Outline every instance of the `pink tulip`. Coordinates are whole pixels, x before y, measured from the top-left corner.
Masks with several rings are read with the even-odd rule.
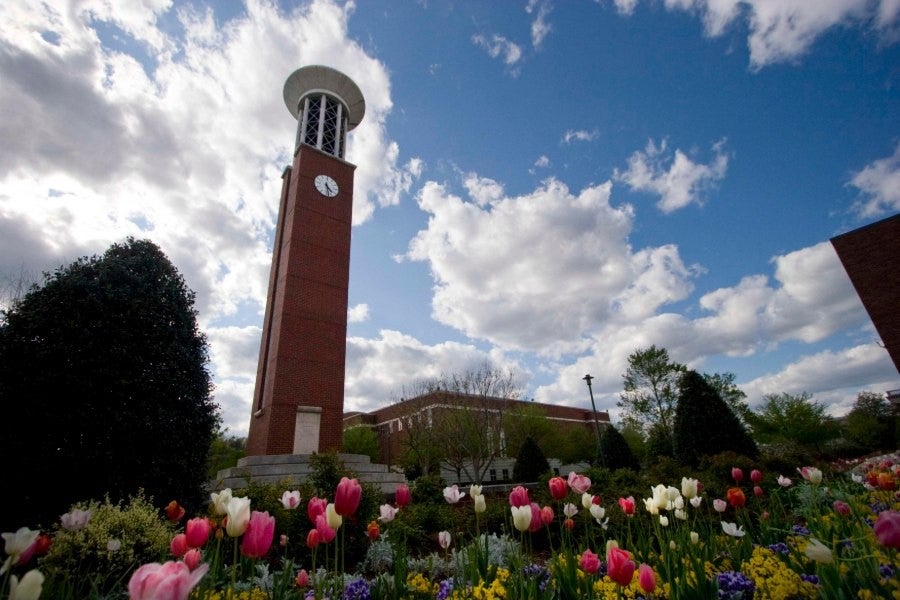
[[[513,507],[521,507],[530,505],[530,501],[527,489],[521,486],[517,486],[509,493],[509,504]]]
[[[731,475],[733,479],[736,483],[740,483],[743,479],[743,472],[740,468],[734,467],[731,470]]]
[[[589,549],[586,549],[582,554],[579,564],[580,568],[585,572],[592,575],[596,575],[598,573],[600,566],[600,561],[598,555],[594,553]]]
[[[568,478],[567,483],[572,490],[579,494],[583,494],[587,492],[591,485],[591,480],[587,477],[583,475],[580,475],[574,472],[570,472]]]
[[[632,579],[633,574],[635,570],[635,564],[631,559],[631,553],[612,546],[607,553],[607,575],[615,582],[622,586],[628,586]]]
[[[191,571],[195,571],[201,562],[202,554],[200,550],[196,548],[192,548],[186,552],[183,559],[184,563],[188,566]]]
[[[350,479],[343,476],[337,487],[334,504],[336,513],[344,517],[352,516],[356,511],[359,505],[361,499],[362,489],[357,479]]]
[[[253,558],[261,558],[265,556],[272,544],[274,539],[275,519],[266,512],[253,511],[251,517],[248,527],[243,536],[241,546],[241,553],[245,556]]]
[[[753,489],[755,496],[759,497],[763,497],[764,495],[764,491],[762,487],[758,485],[755,485]]]
[[[887,510],[880,513],[874,527],[874,532],[877,539],[880,544],[886,547],[893,548],[900,548],[900,511]]]
[[[328,504],[327,499],[315,497],[312,497],[308,502],[308,517],[312,523],[316,523],[318,515],[324,515]]]
[[[444,488],[443,493],[445,500],[450,504],[455,504],[459,502],[467,493],[460,491],[457,484],[452,485]]]
[[[172,538],[170,545],[170,551],[175,558],[180,558],[184,556],[188,549],[187,539],[185,533],[179,533]]]
[[[541,520],[544,525],[549,525],[554,519],[555,515],[553,509],[549,506],[544,506],[541,510]]]
[[[404,484],[397,485],[395,496],[395,501],[398,507],[402,508],[408,505],[411,501],[411,494],[410,490],[408,486]]]
[[[284,491],[281,500],[282,504],[285,509],[290,510],[296,509],[299,505],[301,500],[300,492],[296,490],[294,491]]]
[[[186,523],[185,532],[187,544],[190,548],[202,548],[207,542],[210,534],[211,528],[209,521],[205,518],[193,518]]]
[[[310,582],[310,578],[308,573],[305,569],[301,569],[298,573],[296,579],[296,583],[297,587],[304,588],[308,586]]]
[[[720,513],[725,511],[727,508],[727,504],[724,500],[720,499],[713,499],[713,506],[716,511]]]
[[[447,531],[441,531],[438,535],[438,541],[439,545],[442,549],[447,550],[451,544],[452,540],[451,534]]]
[[[763,475],[761,471],[757,469],[751,470],[750,477],[751,481],[755,484],[760,484],[763,479]]]
[[[561,477],[557,476],[552,478],[548,481],[549,490],[552,498],[558,501],[564,499],[567,494],[568,490],[566,481]]]
[[[839,500],[835,500],[833,504],[834,510],[839,514],[843,516],[848,516],[851,512],[851,507],[845,502]]]
[[[336,535],[336,530],[330,527],[328,524],[326,516],[323,514],[316,517],[316,530],[318,533],[319,542],[323,543],[328,543],[334,539]]]
[[[649,565],[642,563],[639,568],[639,584],[641,588],[645,593],[650,594],[656,589],[656,580],[654,571]]]
[[[528,528],[530,532],[534,532],[539,531],[543,524],[542,517],[541,509],[539,505],[535,502],[530,502],[531,514],[531,519],[530,524]]]
[[[149,563],[142,566],[134,572],[128,584],[129,595],[131,600],[156,600],[163,598],[170,600],[187,600],[191,591],[208,571],[210,565],[204,564],[193,571],[183,562],[170,561],[162,564],[156,563]]]

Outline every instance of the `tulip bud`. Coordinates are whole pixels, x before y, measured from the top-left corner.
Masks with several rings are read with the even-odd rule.
[[[298,573],[296,579],[296,583],[297,587],[301,588],[305,588],[309,585],[310,579],[309,575],[306,569],[301,569]]]

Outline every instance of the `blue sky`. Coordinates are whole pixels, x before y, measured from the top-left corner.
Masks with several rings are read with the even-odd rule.
[[[592,373],[598,407],[614,411],[629,353],[653,344],[667,348],[673,359],[705,372],[732,372],[754,406],[768,393],[809,393],[834,414],[845,413],[859,392],[900,388],[900,379],[827,240],[900,211],[900,4],[895,0],[847,0],[842,2],[667,0],[480,2],[176,2],[110,3],[90,0],[78,3],[5,3],[0,9],[0,181],[0,276],[42,272],[132,235],[158,243],[196,292],[200,323],[209,337],[217,397],[231,432],[247,432],[281,173],[288,161],[296,124],[280,100],[283,83],[292,70],[307,64],[329,64],[355,79],[367,100],[366,118],[350,136],[349,158],[356,166],[345,408],[367,410],[392,402],[418,380],[490,361],[519,373],[527,397],[550,403],[588,406],[582,375]]]

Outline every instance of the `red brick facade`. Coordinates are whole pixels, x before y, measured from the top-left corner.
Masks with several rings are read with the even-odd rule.
[[[833,238],[831,242],[851,280],[896,368],[900,373],[900,214]]]
[[[341,449],[352,210],[354,165],[309,146],[300,145],[291,168],[285,170],[275,241],[247,450],[249,455],[294,453],[294,440],[298,406],[321,409],[318,452]],[[332,198],[321,195],[315,190],[314,179],[319,174],[328,175],[338,183],[340,193]]]
[[[404,441],[409,422],[414,419],[429,418],[439,421],[437,414],[441,411],[452,410],[457,407],[483,406],[485,402],[495,405],[499,415],[523,407],[539,408],[546,417],[560,427],[585,427],[593,434],[596,427],[592,410],[588,409],[498,398],[488,398],[441,392],[433,392],[393,404],[369,413],[351,412],[344,415],[344,428],[362,425],[370,427],[378,434],[380,455],[379,462],[390,465],[396,463],[404,448]],[[601,429],[610,423],[608,411],[598,411],[597,416]]]

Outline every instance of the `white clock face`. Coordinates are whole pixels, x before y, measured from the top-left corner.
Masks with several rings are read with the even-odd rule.
[[[314,181],[316,189],[323,195],[329,197],[335,197],[339,191],[338,185],[334,179],[326,175],[317,175]]]

